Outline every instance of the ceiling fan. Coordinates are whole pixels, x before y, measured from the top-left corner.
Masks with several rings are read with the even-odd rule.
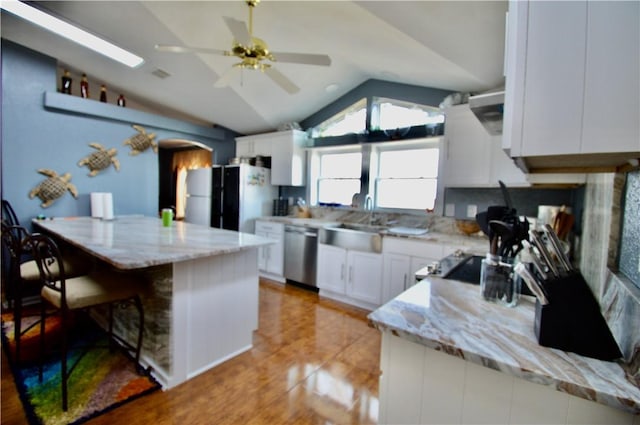
[[[227,86],[238,70],[246,69],[262,71],[284,90],[291,94],[297,93],[299,89],[290,79],[280,72],[269,63],[264,61],[328,66],[332,63],[328,55],[281,52],[271,52],[263,40],[253,36],[253,10],[260,0],[246,0],[249,10],[249,27],[242,21],[229,17],[222,17],[234,38],[231,50],[224,50],[209,48],[165,45],[159,44],[155,46],[158,51],[180,53],[205,53],[236,57],[241,60],[222,75],[215,83],[214,87],[223,87]]]

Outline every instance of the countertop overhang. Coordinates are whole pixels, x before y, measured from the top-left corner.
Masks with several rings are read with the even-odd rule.
[[[130,270],[231,253],[275,243],[277,241],[251,234],[213,228],[177,221],[170,227],[163,227],[160,218],[137,216],[118,216],[109,221],[88,217],[68,217],[33,221],[35,226],[52,233],[64,241],[81,248],[119,269]]]
[[[636,414],[640,413],[640,389],[629,379],[624,363],[603,361],[538,345],[533,329],[534,317],[534,298],[523,296],[514,309],[481,300],[478,286],[433,277],[420,282],[369,315],[370,324],[381,331],[389,332],[399,337],[477,364],[533,382],[555,387],[559,391],[604,404]]]

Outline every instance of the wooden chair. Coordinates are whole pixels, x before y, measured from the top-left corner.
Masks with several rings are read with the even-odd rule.
[[[108,330],[110,342],[116,340],[135,353],[136,368],[138,368],[144,328],[144,313],[140,296],[142,288],[140,282],[130,275],[105,270],[74,278],[66,278],[64,264],[58,248],[54,241],[47,236],[39,234],[33,234],[30,239],[34,258],[39,268],[42,286],[41,297],[42,297],[41,318],[40,346],[41,358],[38,378],[42,380],[45,345],[45,322],[47,305],[53,306],[60,313],[62,332],[61,378],[62,394],[62,408],[65,412],[68,406],[67,383],[70,374],[73,370],[75,364],[68,368],[67,361],[69,321],[70,311],[89,309],[101,305],[108,305]],[[134,303],[139,315],[139,328],[136,347],[134,347],[123,339],[113,333],[113,308],[116,303]]]

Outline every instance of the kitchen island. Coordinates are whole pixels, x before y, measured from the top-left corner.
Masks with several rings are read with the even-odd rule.
[[[509,308],[481,300],[478,286],[433,277],[420,282],[369,315],[370,324],[382,332],[379,423],[608,423],[640,424],[640,390],[622,363],[602,361],[538,345],[533,331],[534,311],[533,298],[523,297],[517,307]]]
[[[211,228],[177,221],[170,227],[163,227],[160,219],[140,216],[127,216],[108,221],[87,217],[71,217],[34,221],[34,228],[85,252],[96,259],[94,267],[110,267],[125,273],[135,273],[146,285],[142,298],[145,312],[145,328],[141,362],[146,366],[151,366],[152,372],[165,388],[171,388],[251,348],[253,331],[258,327],[258,247],[274,242],[251,234]],[[127,309],[116,314],[115,331],[131,342],[135,341],[137,319],[134,312]],[[99,323],[104,318],[98,315]]]

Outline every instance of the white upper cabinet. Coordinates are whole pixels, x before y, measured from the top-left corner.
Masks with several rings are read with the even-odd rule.
[[[640,84],[640,2],[537,1],[511,1],[509,8],[505,62],[506,80],[503,146],[513,158],[522,158],[522,162],[531,172],[546,169],[586,169],[590,171],[605,171],[625,164],[628,159],[640,157]]]
[[[249,138],[236,138],[236,157],[253,157],[258,155],[263,156],[271,156],[271,144],[269,141],[256,139],[249,135]]]
[[[308,144],[308,139],[306,133],[298,130],[291,130],[257,135],[240,137],[236,138],[236,156],[249,156],[262,155],[271,157],[271,184],[286,186],[304,186],[306,171],[306,148]]]
[[[639,1],[621,2],[602,2],[594,1],[587,4],[587,25],[588,31],[586,48],[585,101],[582,149],[587,152],[616,151],[640,151],[640,5]]]

